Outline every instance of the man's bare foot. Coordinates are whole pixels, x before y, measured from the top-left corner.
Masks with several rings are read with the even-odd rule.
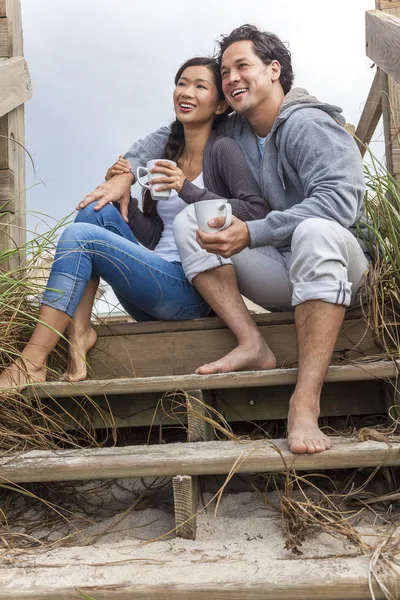
[[[290,451],[295,454],[314,453],[319,453],[331,448],[332,442],[326,435],[321,432],[318,425],[318,421],[319,411],[313,411],[308,408],[303,407],[297,402],[291,399],[288,417],[288,443]]]
[[[37,366],[27,359],[19,358],[2,372],[0,376],[0,392],[6,389],[11,389],[21,391],[30,384],[37,383],[41,383],[46,381],[46,366]]]
[[[273,353],[259,333],[255,339],[246,344],[240,344],[232,351],[217,361],[199,367],[195,372],[197,374],[206,374],[221,373],[252,370],[267,370],[276,368],[276,359]]]
[[[86,356],[88,352],[94,345],[97,339],[97,333],[91,328],[87,329],[84,333],[79,332],[75,329],[70,328],[68,331],[69,345],[69,353],[68,368],[64,375],[64,380],[72,382],[78,382],[87,379],[87,367]]]

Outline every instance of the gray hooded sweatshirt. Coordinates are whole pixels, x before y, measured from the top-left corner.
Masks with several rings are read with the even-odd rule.
[[[239,144],[271,210],[265,218],[247,222],[252,248],[271,245],[285,251],[290,250],[291,238],[296,227],[305,219],[317,217],[335,221],[358,237],[356,223],[364,218],[364,198],[365,188],[362,159],[353,137],[343,128],[344,120],[338,107],[320,102],[303,88],[293,88],[285,97],[273,126],[267,137],[262,158],[258,149],[257,138],[248,121],[241,114],[234,113],[222,123],[218,133],[234,138]],[[162,154],[169,134],[169,127],[164,127],[133,144],[125,156],[131,164],[134,174],[137,167]],[[367,228],[362,228],[362,237],[367,237]],[[366,249],[365,244],[359,239],[361,246]]]

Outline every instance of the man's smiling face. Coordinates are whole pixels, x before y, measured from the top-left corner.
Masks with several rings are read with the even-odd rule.
[[[278,61],[273,61],[271,65],[264,64],[260,58],[255,54],[252,41],[240,41],[232,44],[226,49],[222,57],[221,67],[222,87],[226,100],[233,109],[237,112],[247,116],[262,103],[269,98],[271,91],[272,81],[279,79],[279,75],[280,69],[277,70]]]

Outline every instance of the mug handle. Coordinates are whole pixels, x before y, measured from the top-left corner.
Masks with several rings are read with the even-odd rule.
[[[218,207],[220,211],[221,210],[226,209],[226,219],[224,224],[219,230],[221,231],[227,228],[231,225],[232,217],[232,206],[228,203],[224,203],[226,204],[222,204]]]
[[[149,183],[144,183],[141,181],[141,177],[140,172],[141,170],[145,171],[145,174],[148,175],[148,169],[145,167],[139,166],[137,169],[136,176],[137,174],[137,182],[143,187],[147,189],[150,189],[150,187]]]

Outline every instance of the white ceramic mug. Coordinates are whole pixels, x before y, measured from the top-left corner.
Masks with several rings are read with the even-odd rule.
[[[157,191],[154,189],[157,187],[161,187],[162,184],[159,183],[151,186],[148,182],[148,174],[150,170],[154,168],[157,169],[156,162],[160,160],[170,163],[175,166],[177,165],[174,161],[165,159],[154,159],[147,162],[146,167],[139,166],[136,173],[138,182],[141,186],[150,190],[153,200],[167,200],[170,196],[171,190]],[[155,172],[150,174],[150,179],[154,179],[164,175],[163,173],[157,174],[159,173]],[[144,171],[144,175],[140,174]]]
[[[232,218],[232,207],[226,200],[216,199],[214,200],[207,200],[194,203],[197,221],[200,229],[208,233],[216,233],[230,226]],[[219,217],[225,217],[225,222],[223,226],[219,227],[212,227],[208,225],[208,220]]]

